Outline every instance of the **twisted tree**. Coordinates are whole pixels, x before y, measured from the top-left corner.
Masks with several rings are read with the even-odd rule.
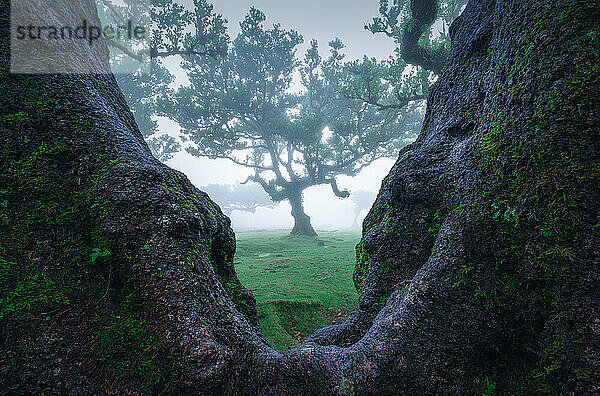
[[[599,2],[570,0],[472,1],[450,29],[453,43],[447,67],[430,91],[425,124],[417,141],[402,150],[365,221],[357,262],[358,306],[344,323],[319,330],[298,347],[281,353],[268,345],[259,330],[251,296],[237,281],[233,264],[235,237],[219,208],[185,178],[152,157],[111,74],[39,75],[10,74],[8,1],[0,2],[0,209],[0,387],[2,393],[117,394],[487,394],[497,391],[509,394],[597,394],[600,375],[599,257],[600,131]],[[91,0],[81,0],[36,9],[37,15],[56,25],[75,16],[93,20]],[[90,53],[93,62],[107,62],[105,46]]]
[[[374,33],[383,33],[396,41],[399,45],[399,56],[408,63],[433,72],[439,75],[447,61],[450,52],[448,35],[441,31],[436,35],[432,30],[433,23],[439,19],[449,24],[458,16],[468,0],[393,0],[391,4],[389,0],[380,0],[380,17],[376,17],[364,28]]]
[[[356,87],[373,83],[356,72],[356,64],[344,64],[343,45],[339,38],[330,43],[330,57],[323,60],[319,54],[317,42],[313,40],[304,60],[296,57],[296,48],[303,40],[296,31],[283,29],[278,25],[264,29],[265,14],[252,8],[242,23],[240,35],[233,41],[230,56],[224,59],[192,58],[184,67],[189,71],[190,85],[180,88],[161,104],[162,114],[177,120],[184,134],[194,144],[186,149],[194,155],[212,158],[224,158],[255,171],[246,181],[258,183],[275,203],[286,200],[290,203],[294,220],[293,234],[316,235],[302,204],[303,191],[312,186],[328,184],[336,196],[346,198],[350,192],[338,189],[336,177],[340,175],[354,176],[378,158],[392,155],[412,139],[420,121],[420,113],[409,106],[387,108],[366,102],[350,93],[356,91]],[[370,88],[369,97],[388,95],[387,85],[378,80]],[[411,92],[415,87],[406,85],[403,92],[407,105],[422,97]],[[301,89],[292,92],[293,75],[299,73]]]

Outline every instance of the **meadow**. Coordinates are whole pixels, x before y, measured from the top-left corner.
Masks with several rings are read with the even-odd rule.
[[[299,345],[306,337],[319,328],[331,324],[342,322],[357,303],[358,295],[351,280],[355,262],[355,246],[360,238],[360,231],[320,231],[318,238],[291,236],[288,231],[238,233],[235,265],[240,281],[255,295],[260,325],[266,338],[274,347],[283,350]]]

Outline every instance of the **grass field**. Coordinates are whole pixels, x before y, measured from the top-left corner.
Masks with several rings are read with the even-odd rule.
[[[274,347],[284,350],[297,345],[315,330],[325,325],[341,322],[357,302],[358,296],[352,281],[352,276],[355,260],[355,246],[361,237],[359,231],[345,231],[319,232],[319,238],[297,237],[290,236],[288,231],[278,232],[258,232],[237,234],[236,270],[241,281],[256,297],[260,324],[265,336]]]

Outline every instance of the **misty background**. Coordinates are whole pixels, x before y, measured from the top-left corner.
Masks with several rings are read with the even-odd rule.
[[[299,46],[298,55],[303,58],[312,38],[317,39],[321,56],[328,57],[328,42],[337,37],[341,38],[345,45],[346,60],[360,59],[365,55],[382,60],[388,58],[396,47],[394,41],[383,35],[375,35],[363,29],[363,25],[378,15],[379,1],[349,2],[345,0],[308,0],[301,2],[290,0],[223,0],[213,2],[215,12],[222,14],[227,21],[228,34],[233,40],[239,32],[239,24],[253,5],[267,15],[266,27],[278,22],[284,29],[296,29],[304,38],[304,43]],[[193,184],[200,188],[214,184],[228,185],[242,183],[253,171],[224,159],[215,160],[196,157],[182,150],[165,163],[186,174]],[[350,229],[355,219],[355,205],[351,197],[343,199],[335,196],[328,185],[308,188],[304,193],[304,208],[316,230]],[[285,200],[272,208],[260,207],[253,213],[235,210],[229,214],[234,230],[238,232],[261,230],[291,229],[294,220],[290,215],[291,207]],[[376,161],[353,178],[342,176],[337,177],[339,188],[355,191],[373,191],[373,198],[380,187],[381,182],[395,162],[395,158],[384,158]],[[163,62],[176,77],[173,86],[186,85],[188,81],[177,57],[171,57]],[[159,134],[168,134],[177,138],[180,128],[175,122],[163,117],[155,117],[159,127]],[[359,215],[359,226],[369,210],[364,208]],[[193,0],[183,0],[179,2],[193,9]]]

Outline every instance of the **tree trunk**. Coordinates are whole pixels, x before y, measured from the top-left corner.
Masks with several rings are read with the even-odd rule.
[[[293,228],[291,232],[292,235],[313,236],[317,236],[317,234],[313,228],[310,221],[310,217],[304,212],[302,194],[303,194],[302,189],[298,191],[293,191],[290,195],[288,200],[292,208],[291,213],[294,219],[294,224]]]
[[[319,330],[298,347],[280,353],[268,345],[257,326],[252,296],[238,283],[234,269],[235,237],[223,212],[184,177],[151,157],[112,75],[11,75],[9,71],[9,1],[0,4],[0,265],[0,394],[336,394],[599,394],[600,318],[598,307],[600,284],[600,164],[600,71],[597,67],[600,8],[598,0],[494,0],[470,2],[451,28],[452,50],[447,66],[429,94],[427,115],[418,141],[401,152],[365,221],[357,262],[358,306],[344,323]],[[48,13],[45,25],[65,25]],[[93,0],[55,4],[93,6]]]

